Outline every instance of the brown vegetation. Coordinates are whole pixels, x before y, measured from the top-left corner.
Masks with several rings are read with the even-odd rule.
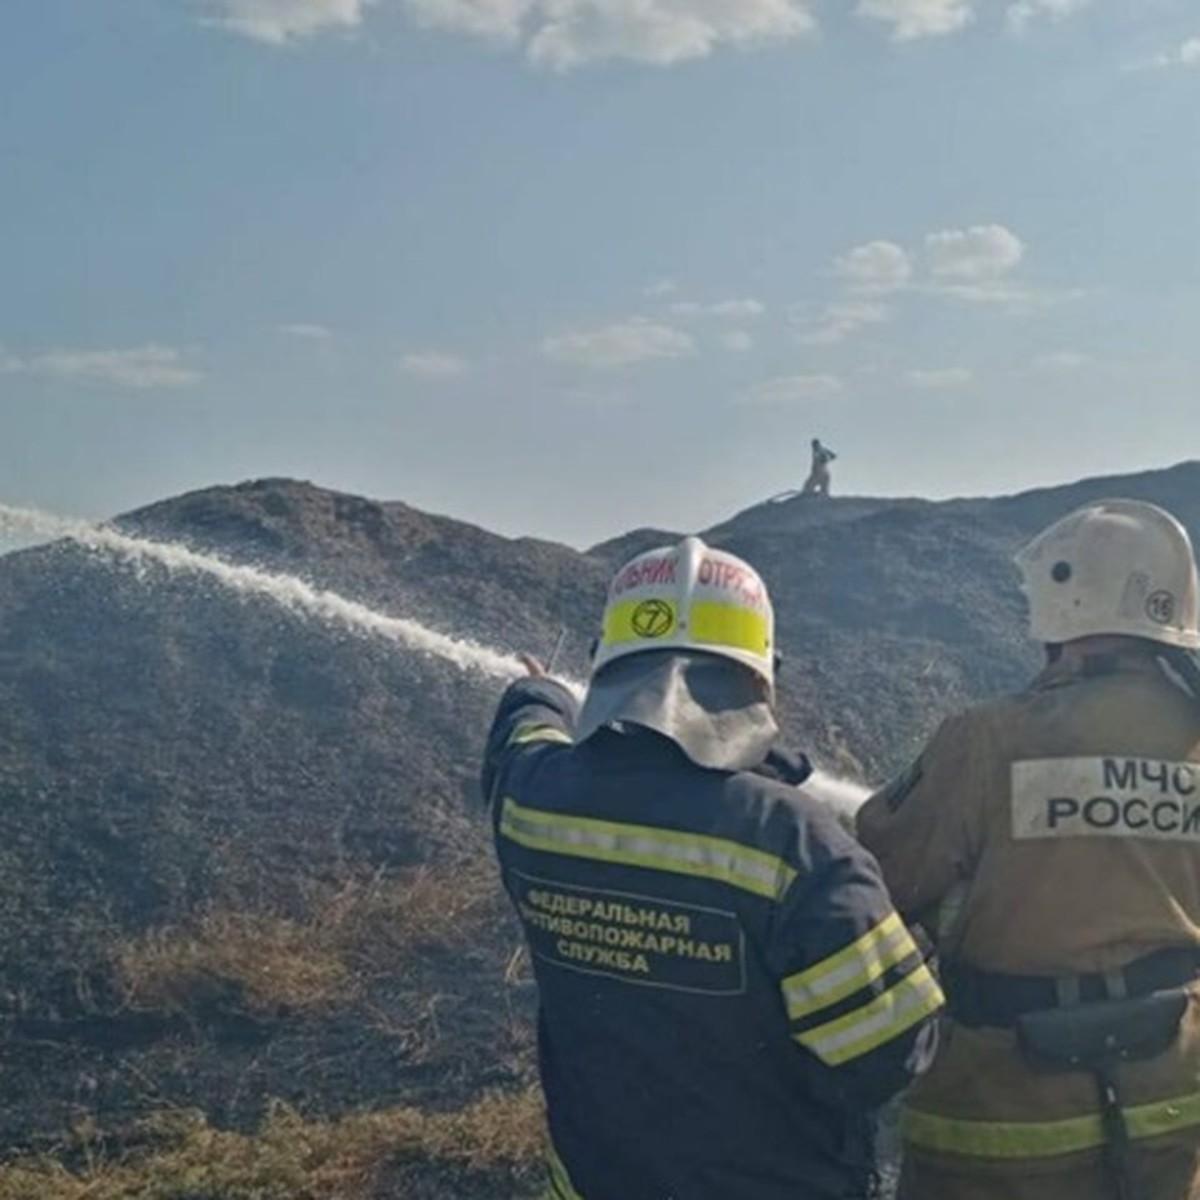
[[[463,1110],[440,1114],[407,1107],[350,1116],[335,1122],[310,1122],[286,1106],[275,1106],[256,1135],[217,1130],[195,1111],[160,1113],[137,1124],[128,1142],[136,1148],[116,1157],[96,1142],[93,1130],[80,1129],[63,1157],[82,1160],[82,1166],[70,1170],[57,1159],[28,1160],[0,1168],[0,1200],[385,1200],[396,1200],[427,1191],[428,1176],[447,1175],[506,1198],[528,1193],[539,1173],[544,1126],[540,1096],[534,1088],[515,1095],[488,1095]]]
[[[257,1013],[306,1012],[328,1007],[344,996],[350,983],[345,965],[317,928],[267,913],[242,913],[218,911],[205,914],[190,927],[162,927],[119,949],[117,965],[129,1006],[174,1015],[213,1007],[238,1008]]]
[[[475,934],[483,917],[498,902],[494,875],[484,868],[450,873],[421,868],[390,879],[381,872],[367,880],[357,879],[313,895],[302,920],[269,912],[208,911],[189,924],[161,927],[116,948],[115,965],[126,1004],[132,1009],[175,1015],[219,1010],[244,1012],[258,1016],[281,1016],[327,1010],[350,998],[367,980],[401,971],[413,955],[433,949],[461,949]]]

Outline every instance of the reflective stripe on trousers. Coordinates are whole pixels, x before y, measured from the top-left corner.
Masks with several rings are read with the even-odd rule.
[[[584,1200],[584,1198],[574,1187],[566,1169],[553,1146],[548,1145],[545,1158],[549,1182],[541,1200]]]
[[[1001,1122],[950,1118],[909,1108],[903,1113],[902,1128],[905,1143],[913,1148],[969,1157],[1006,1159],[1055,1157],[1101,1147],[1105,1140],[1099,1113],[1046,1122]],[[1200,1092],[1123,1109],[1129,1136],[1136,1140],[1156,1137],[1200,1125]]]

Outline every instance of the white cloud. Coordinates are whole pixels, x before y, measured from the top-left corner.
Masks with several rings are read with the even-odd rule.
[[[769,379],[751,387],[741,394],[740,399],[742,403],[754,405],[768,405],[798,403],[828,399],[843,393],[844,387],[841,378],[828,374],[798,374]]]
[[[1012,281],[1009,277],[1023,259],[1025,250],[1022,240],[1010,230],[998,223],[930,233],[925,239],[925,253],[930,277],[929,290],[972,303],[1005,305],[1013,308],[1034,307],[1049,299]]]
[[[675,281],[668,279],[659,279],[646,287],[643,291],[643,295],[649,298],[658,298],[675,293],[678,289],[678,285]]]
[[[716,303],[708,307],[709,314],[718,317],[740,320],[754,319],[764,314],[767,308],[761,301],[754,299],[734,299]]]
[[[723,348],[734,353],[743,353],[752,350],[754,346],[754,338],[747,332],[743,330],[736,330],[723,333],[719,340]]]
[[[932,233],[925,237],[925,250],[931,274],[935,280],[968,284],[993,280],[1004,276],[1019,264],[1024,254],[1024,246],[1020,238],[1002,225],[990,224]]]
[[[883,294],[900,289],[909,281],[912,273],[912,259],[903,247],[891,241],[877,240],[854,247],[836,261],[834,271],[850,289],[860,293]]]
[[[1078,369],[1091,361],[1088,355],[1072,351],[1059,351],[1044,354],[1035,359],[1035,366],[1042,369],[1056,371],[1068,371]]]
[[[909,248],[893,241],[880,239],[854,246],[834,261],[832,274],[840,285],[836,294],[822,307],[792,305],[788,317],[803,345],[836,346],[865,329],[890,322],[914,297],[929,296],[998,307],[1013,313],[1030,312],[1086,295],[1081,289],[1052,291],[1023,282],[1018,271],[1024,260],[1026,247],[1019,236],[1002,224],[992,223],[929,232],[918,246]]]
[[[748,49],[807,37],[817,29],[811,0],[396,0],[419,28],[479,38],[520,48],[531,63],[559,73],[600,61],[623,60],[665,66],[708,56],[723,48]],[[207,22],[267,44],[279,46],[319,35],[357,29],[376,0],[197,0],[212,14]],[[885,27],[894,41],[953,35],[974,19],[980,0],[857,0],[858,16]],[[1008,27],[1019,32],[1036,19],[1062,20],[1087,5],[1091,0],[1008,0],[1005,16]]]
[[[399,364],[402,370],[409,374],[429,379],[445,379],[463,376],[469,369],[469,363],[460,356],[436,350],[428,350],[407,353],[401,358]]]
[[[203,377],[201,372],[186,364],[180,351],[167,347],[151,344],[139,348],[86,350],[59,349],[42,353],[26,360],[8,359],[8,369],[55,378],[138,390],[185,387],[197,382]]]
[[[972,381],[973,373],[970,369],[961,367],[950,367],[934,369],[916,369],[908,371],[906,377],[910,384],[917,387],[934,390],[952,389],[964,386]]]
[[[211,19],[211,23],[255,40],[273,45],[281,45],[323,33],[354,28],[360,25],[366,8],[374,0],[206,0],[207,7],[219,14]]]
[[[691,301],[680,301],[671,305],[671,312],[680,316],[704,316],[741,321],[755,319],[766,313],[766,305],[756,299],[747,298],[743,299],[733,299],[707,304]]]
[[[277,326],[277,332],[287,336],[316,341],[330,339],[333,335],[332,330],[322,325],[307,323],[290,323]]]
[[[890,320],[892,313],[891,307],[872,299],[850,298],[828,304],[819,319],[810,323],[807,331],[801,334],[801,342],[810,345],[832,345],[841,343],[860,330],[873,325],[883,324]]]
[[[1040,19],[1044,19],[1056,22],[1063,21],[1088,6],[1091,0],[1017,0],[1009,5],[1005,15],[1006,25],[1014,32],[1022,32],[1032,23]]]
[[[1160,54],[1150,61],[1149,66],[1160,68],[1200,68],[1200,36],[1185,41],[1170,51]],[[1148,65],[1144,63],[1134,64],[1134,69]]]
[[[856,12],[861,16],[889,26],[892,40],[902,41],[952,34],[963,28],[974,17],[972,0],[859,0]]]
[[[704,57],[724,46],[743,48],[807,36],[816,25],[803,0],[540,0],[538,21],[526,50],[532,63],[560,72],[592,62],[621,58],[661,66]]]
[[[516,42],[520,37],[525,20],[537,7],[539,0],[404,0],[405,6],[417,24],[421,27],[488,38],[508,42]]]
[[[565,71],[593,62],[622,59],[663,66],[707,56],[723,47],[746,48],[803,37],[816,28],[806,0],[403,0],[411,17],[422,27],[522,44],[526,55],[533,64],[555,71]]]
[[[680,358],[694,353],[694,343],[687,333],[664,324],[642,318],[631,318],[599,329],[574,331],[546,338],[541,347],[542,354],[549,359],[597,369],[611,369],[660,358]]]
[[[835,260],[832,273],[840,284],[839,293],[816,314],[794,305],[789,315],[804,345],[837,345],[865,328],[891,322],[900,303],[915,295],[924,294],[1026,311],[1079,296],[1079,292],[1052,293],[1029,287],[1013,277],[1025,254],[1024,242],[1007,227],[994,223],[927,233],[919,250],[913,250],[893,241],[880,239],[856,245]]]
[[[863,328],[885,323],[891,319],[893,310],[886,299],[908,288],[913,272],[913,258],[903,246],[891,241],[879,239],[854,246],[834,261],[833,274],[842,284],[842,295],[825,306],[818,317],[813,318],[793,309],[792,321],[802,328],[801,341],[809,345],[832,345],[841,343]]]

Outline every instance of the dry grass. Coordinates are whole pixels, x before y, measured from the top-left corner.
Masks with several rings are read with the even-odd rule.
[[[312,895],[302,920],[269,912],[208,911],[189,924],[159,928],[116,949],[115,964],[128,1007],[176,1015],[221,1008],[265,1015],[318,1012],[348,1000],[366,978],[401,972],[417,953],[466,946],[498,899],[495,877],[484,869],[446,873],[423,868],[392,878],[379,874]]]
[[[340,950],[357,971],[386,975],[402,967],[413,955],[435,949],[459,949],[469,944],[501,900],[498,880],[490,865],[448,872],[425,867],[394,877],[378,874],[367,880],[354,880],[313,906],[315,924]]]
[[[540,1094],[533,1088],[515,1095],[490,1095],[457,1112],[435,1113],[406,1108],[354,1115],[335,1122],[308,1122],[287,1107],[276,1106],[254,1136],[215,1130],[196,1112],[162,1114],[142,1122],[132,1133],[142,1148],[114,1161],[89,1148],[89,1131],[81,1131],[71,1151],[87,1163],[76,1171],[49,1157],[0,1167],[0,1200],[383,1200],[403,1200],[401,1195],[379,1191],[386,1172],[400,1163],[417,1163],[496,1181],[497,1195],[507,1196],[538,1173],[545,1131]]]
[[[338,1003],[349,991],[350,975],[343,961],[317,928],[270,914],[217,911],[206,914],[189,927],[164,927],[118,950],[117,967],[129,1007],[173,1014],[192,1012],[217,1006],[271,1014],[320,1010]]]

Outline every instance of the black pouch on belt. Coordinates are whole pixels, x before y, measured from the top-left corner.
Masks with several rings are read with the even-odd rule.
[[[1099,1089],[1101,1118],[1105,1139],[1105,1157],[1120,1200],[1135,1200],[1136,1194],[1129,1171],[1128,1150],[1129,1137],[1122,1109],[1117,1067],[1123,1062],[1147,1060],[1165,1052],[1176,1040],[1188,1001],[1188,993],[1181,988],[1138,998],[1066,1006],[1024,1014],[1016,1019],[1017,1041],[1030,1064],[1057,1071],[1084,1070],[1094,1075]]]

